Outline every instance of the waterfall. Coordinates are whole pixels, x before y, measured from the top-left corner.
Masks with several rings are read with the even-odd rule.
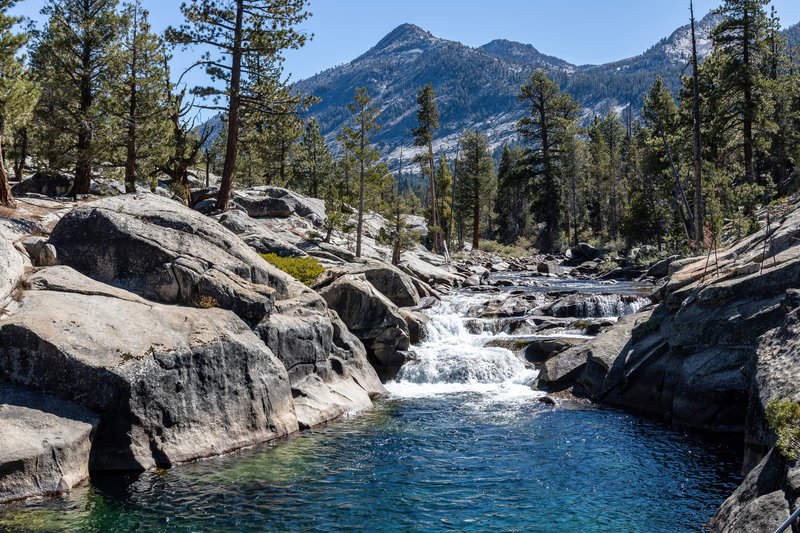
[[[612,318],[619,317],[634,313],[651,303],[650,299],[638,296],[614,294],[577,294],[553,305],[550,310],[550,315],[558,317],[591,318]]]
[[[471,391],[487,393],[509,393],[532,396],[541,395],[530,387],[538,373],[507,349],[484,346],[493,338],[491,333],[470,334],[465,323],[467,310],[475,304],[475,297],[468,297],[452,295],[445,297],[439,306],[428,311],[429,320],[425,330],[425,342],[413,347],[411,360],[404,365],[394,382],[387,385],[389,391],[398,396],[419,396],[441,393]]]

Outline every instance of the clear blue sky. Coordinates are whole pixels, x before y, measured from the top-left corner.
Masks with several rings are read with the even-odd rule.
[[[316,35],[302,50],[289,52],[285,70],[296,80],[302,79],[333,66],[348,62],[367,50],[395,27],[406,22],[415,24],[437,36],[477,47],[499,37],[530,44],[544,53],[556,56],[575,64],[602,63],[637,55],[688,21],[688,0],[407,0],[400,2],[381,0],[310,0],[311,17],[301,28]],[[180,0],[141,0],[150,13],[155,30],[181,23]],[[772,0],[785,27],[800,22],[800,0]],[[14,12],[41,21],[39,12],[45,0],[22,0]],[[695,9],[698,19],[721,4],[721,0],[695,0]],[[194,55],[190,53],[177,56],[180,63],[190,63]]]

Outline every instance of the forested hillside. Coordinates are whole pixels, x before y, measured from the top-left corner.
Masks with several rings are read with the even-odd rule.
[[[438,38],[416,26],[404,24],[392,31],[374,47],[350,63],[330,69],[295,85],[302,94],[313,94],[321,100],[309,110],[318,121],[325,136],[340,129],[347,118],[347,107],[356,86],[366,86],[383,112],[383,128],[375,138],[383,153],[391,162],[399,158],[399,147],[412,145],[409,133],[414,121],[410,108],[416,88],[431,82],[436,92],[442,119],[438,145],[455,155],[458,134],[464,129],[476,129],[487,133],[491,146],[496,147],[515,138],[516,122],[525,114],[517,96],[520,87],[539,67],[582,104],[584,124],[595,114],[610,109],[618,110],[630,103],[636,111],[641,107],[644,95],[659,74],[674,91],[678,88],[680,75],[690,56],[687,25],[677,30],[641,55],[605,65],[576,66],[557,58],[543,54],[530,45],[503,40],[495,40],[476,49]],[[718,16],[708,15],[698,23],[699,53],[704,58],[710,51],[709,31],[719,20]]]

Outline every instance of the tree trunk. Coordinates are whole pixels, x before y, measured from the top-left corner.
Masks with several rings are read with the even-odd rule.
[[[743,138],[743,147],[745,162],[745,168],[747,181],[754,184],[756,181],[753,158],[753,142],[752,125],[753,119],[752,114],[753,99],[750,66],[751,59],[749,41],[751,32],[750,23],[750,14],[745,8],[744,19],[743,44],[743,67],[745,70],[744,89]]]
[[[359,150],[360,160],[359,189],[358,220],[357,223],[357,232],[356,257],[361,257],[361,248],[363,224],[364,200],[365,184],[366,172],[364,156],[366,145],[366,133],[365,129],[366,125],[364,121],[363,110],[360,120],[360,152]]]
[[[76,145],[77,151],[77,158],[75,176],[72,192],[73,196],[90,193],[91,179],[91,165],[92,159],[90,153],[92,142],[92,133],[88,118],[88,114],[91,109],[93,100],[90,75],[91,69],[92,51],[86,42],[82,51],[81,61],[83,73],[81,77],[79,111],[80,123],[78,127],[79,131]]]
[[[188,171],[188,167],[182,166],[180,173],[180,182],[182,186],[184,201],[185,205],[190,206],[191,202],[191,195],[189,186]]]
[[[232,66],[230,84],[230,93],[227,146],[219,194],[216,206],[218,210],[227,211],[231,193],[238,147],[240,100],[240,88],[242,53],[242,33],[244,0],[236,0],[236,9],[237,9],[232,57]]]
[[[704,247],[704,236],[703,232],[704,226],[702,172],[702,168],[700,98],[698,64],[696,43],[695,22],[693,7],[693,2],[690,0],[692,44],[693,88],[693,136],[694,158],[694,224],[695,250],[701,251]]]
[[[542,139],[541,144],[541,148],[544,171],[544,175],[546,206],[545,222],[546,226],[545,249],[549,250],[554,243],[558,224],[557,198],[554,198],[554,179],[552,172],[550,156],[549,135],[544,98],[540,98],[539,113],[540,111],[540,124]]]
[[[14,167],[16,181],[22,181],[24,177],[24,168],[27,157],[28,145],[28,137],[27,128],[24,127],[19,130],[20,144],[19,152],[18,154],[19,160],[18,164]]]
[[[472,246],[473,250],[478,250],[479,248],[480,215],[480,200],[479,195],[476,194],[473,199],[473,235]]]
[[[356,257],[361,257],[361,248],[363,224],[364,201],[365,181],[365,173],[364,164],[362,161],[359,180],[359,196],[358,211],[356,251]]]
[[[3,142],[3,137],[5,126],[5,120],[0,118],[0,206],[6,207],[12,209],[16,208],[16,203],[13,197],[10,189],[3,150],[2,146]]]
[[[210,180],[210,155],[208,149],[206,149],[205,154],[205,173],[206,177],[205,184],[206,188],[209,188]]]
[[[137,49],[136,45],[138,21],[137,19],[138,11],[134,13],[134,20],[132,25],[133,31],[131,51],[130,74],[129,88],[130,90],[130,98],[128,114],[127,153],[125,169],[125,189],[126,193],[136,193],[135,179],[136,163],[136,145],[137,99],[137,73],[136,69],[137,61]]]
[[[441,236],[438,226],[436,190],[435,179],[435,165],[432,145],[432,141],[428,142],[429,153],[430,175],[431,205],[431,228],[434,233],[433,238],[433,250],[435,253],[439,253],[441,249]]]
[[[126,193],[136,193],[135,179],[136,159],[136,91],[133,86],[131,89],[131,98],[128,121],[129,120],[127,136],[127,155],[125,169],[125,189]]]

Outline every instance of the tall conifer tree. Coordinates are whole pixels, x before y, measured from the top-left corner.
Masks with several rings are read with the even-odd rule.
[[[228,208],[236,165],[242,109],[247,107],[270,113],[273,103],[243,89],[278,82],[283,60],[282,52],[289,48],[299,48],[305,43],[307,35],[295,27],[310,15],[305,10],[305,0],[191,0],[180,5],[187,22],[178,29],[168,28],[167,35],[171,41],[187,46],[192,45],[211,47],[215,54],[206,53],[200,61],[215,84],[194,90],[197,95],[213,98],[216,103],[212,108],[227,113],[227,143],[217,208],[223,210]]]
[[[14,208],[16,204],[11,194],[3,150],[3,145],[6,128],[10,126],[21,125],[26,121],[38,97],[38,91],[27,75],[20,60],[15,56],[27,42],[27,36],[23,34],[14,34],[13,28],[21,19],[7,15],[8,10],[17,3],[13,0],[0,0],[0,206]]]
[[[119,77],[120,64],[117,37],[121,22],[116,12],[117,0],[48,0],[41,12],[49,17],[45,28],[38,36],[33,56],[33,64],[43,78],[42,112],[37,115],[50,129],[47,135],[60,135],[64,152],[60,161],[75,168],[73,194],[89,194],[92,170],[101,161],[108,160],[115,145],[114,135],[119,129],[109,115],[111,86]]]

